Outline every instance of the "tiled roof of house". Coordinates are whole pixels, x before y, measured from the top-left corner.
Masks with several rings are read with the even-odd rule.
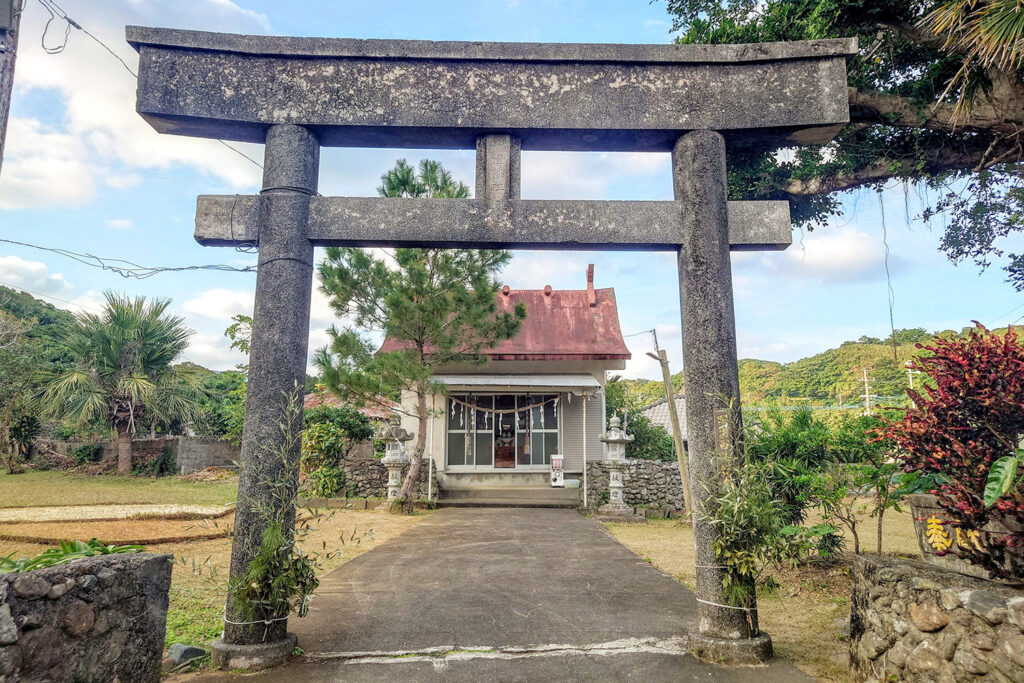
[[[364,406],[356,409],[363,415],[372,421],[381,421],[390,419],[396,412],[392,408],[397,408],[398,404],[384,397],[377,397],[378,403],[368,403]],[[345,401],[324,389],[319,389],[304,396],[304,410],[322,406],[333,407],[340,407],[347,405]]]
[[[662,426],[671,436],[672,432],[671,418],[669,412],[669,404],[666,398],[661,400],[642,409],[641,413],[649,418],[653,423]],[[685,408],[685,395],[675,395],[675,404],[680,426],[681,435],[684,440],[687,438],[687,426]]]
[[[527,315],[520,331],[514,338],[504,341],[485,353],[492,360],[628,360],[632,356],[624,342],[620,328],[614,288],[595,289],[593,285],[593,266],[589,266],[586,290],[554,290],[550,286],[535,290],[516,290],[506,286],[495,295],[499,313],[512,311],[520,302],[526,306]],[[381,348],[381,352],[395,351],[403,346],[400,341],[388,337]]]

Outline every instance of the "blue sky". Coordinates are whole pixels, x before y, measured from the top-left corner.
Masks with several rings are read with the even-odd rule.
[[[197,194],[252,193],[258,189],[259,169],[215,142],[157,135],[134,112],[134,80],[108,53],[75,29],[61,54],[46,55],[39,44],[47,14],[35,0],[27,0],[5,159],[0,178],[0,237],[162,266],[208,263],[251,265],[255,257],[228,249],[198,247],[191,235]],[[982,274],[972,265],[953,266],[937,250],[942,224],[925,225],[918,219],[925,196],[921,188],[894,186],[882,194],[859,192],[844,197],[845,215],[826,229],[794,236],[794,246],[785,252],[733,255],[739,355],[788,362],[863,335],[886,336],[890,325],[883,224],[887,227],[895,327],[961,328],[974,319],[1000,326],[1024,317],[1024,298],[1005,284],[998,267]],[[643,1],[482,0],[471,2],[289,2],[130,0],[64,0],[63,9],[135,67],[135,54],[123,41],[123,26],[130,23],[231,32],[350,37],[525,41],[667,43],[670,22],[662,3]],[[215,369],[231,368],[239,360],[221,336],[232,314],[251,311],[255,275],[204,271],[161,274],[146,280],[127,280],[47,252],[0,244],[0,282],[32,291],[64,308],[93,310],[105,289],[174,299],[173,307],[196,332],[186,357]],[[673,253],[518,252],[502,279],[517,288],[583,288],[587,263],[596,263],[596,285],[615,287],[624,334],[656,329],[675,371],[681,367],[677,277]],[[667,154],[560,154],[532,152],[523,154],[524,198],[671,199],[671,181]],[[323,194],[372,195],[381,173],[399,159],[440,158],[459,178],[472,185],[473,155],[467,151],[324,149],[320,189]],[[652,346],[647,334],[627,338],[634,357],[625,375],[658,378],[657,367],[645,354]],[[313,299],[311,348],[322,345],[333,318],[322,296]],[[47,46],[62,43],[63,26],[55,25],[46,37]],[[238,145],[257,160],[263,155],[259,145]]]

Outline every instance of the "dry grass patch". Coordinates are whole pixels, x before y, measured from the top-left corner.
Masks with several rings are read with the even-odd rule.
[[[168,614],[166,644],[181,642],[206,647],[221,632],[231,549],[230,540],[225,537],[211,540],[184,540],[146,545],[147,552],[172,554],[175,558]],[[415,516],[393,515],[381,510],[338,510],[320,522],[305,543],[306,550],[340,550],[342,555],[325,563],[324,572],[328,571],[393,538],[423,519],[429,513],[419,512]],[[191,521],[127,520],[103,524],[106,533],[95,533],[89,524],[63,525],[69,538],[84,539],[96,537],[115,543],[114,535],[140,537],[144,534],[159,534],[165,537],[179,533],[223,535],[232,518],[212,520]],[[53,545],[0,540],[0,555],[33,556]],[[9,525],[20,532],[37,525],[31,524]]]
[[[791,660],[803,671],[822,681],[853,681],[849,668],[848,642],[841,633],[843,622],[849,615],[851,586],[846,561],[829,566],[810,565],[774,573],[781,585],[777,594],[759,597],[759,616],[762,628],[771,635],[777,656]],[[677,520],[658,520],[643,524],[606,524],[611,534],[640,557],[693,588],[695,576],[692,527]],[[910,513],[889,511],[884,517],[883,552],[917,556],[917,542]],[[861,535],[861,548],[874,550],[876,541],[875,520],[868,520]],[[820,519],[812,514],[807,522],[816,523]],[[848,540],[848,549],[852,549],[852,541]]]
[[[144,477],[125,477],[113,475],[91,476],[79,475],[58,471],[38,471],[30,470],[17,475],[0,474],[0,508],[120,504],[169,504],[224,505],[235,501],[237,493],[237,477],[213,482],[201,482],[185,481],[177,477],[148,478]]]
[[[110,544],[126,545],[137,544],[148,545],[162,543],[174,543],[195,540],[207,540],[226,536],[227,526],[232,523],[233,515],[218,519],[219,527],[212,524],[210,520],[145,520],[131,519],[108,521],[66,522],[30,522],[11,524],[0,524],[0,540],[55,545],[62,540],[87,540],[95,538]]]

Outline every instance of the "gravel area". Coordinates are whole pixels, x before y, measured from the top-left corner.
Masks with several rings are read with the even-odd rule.
[[[231,506],[209,505],[151,504],[149,505],[91,505],[19,508],[13,509],[0,509],[0,522],[8,523],[23,522],[76,521],[99,521],[133,519],[198,519],[224,516],[233,510]]]

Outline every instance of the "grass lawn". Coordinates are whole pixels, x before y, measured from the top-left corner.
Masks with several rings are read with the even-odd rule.
[[[0,473],[0,507],[59,506],[98,504],[226,504],[236,501],[237,478],[211,482],[195,482],[183,481],[176,477],[149,478],[141,477],[123,477],[111,475],[93,476],[76,475],[58,471],[30,471],[14,475]]]
[[[849,616],[851,587],[848,572],[849,552],[846,561],[829,566],[806,566],[774,573],[781,585],[777,594],[759,597],[758,611],[761,627],[771,635],[776,655],[793,661],[801,670],[822,681],[852,681],[848,656],[848,642],[841,634],[841,621]],[[642,524],[607,524],[610,533],[639,556],[693,588],[695,578],[692,527],[675,520],[657,520]],[[917,556],[917,541],[910,512],[885,514],[882,551],[888,554]],[[868,520],[863,531],[858,528],[862,550],[874,551],[876,541],[875,520]],[[820,520],[812,516],[807,522],[814,523]],[[848,538],[848,550],[852,550],[852,540]]]

